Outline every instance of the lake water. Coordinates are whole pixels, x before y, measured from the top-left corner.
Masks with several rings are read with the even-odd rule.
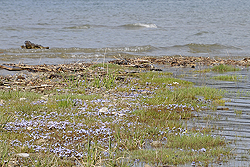
[[[72,0],[53,0],[49,1],[29,0],[12,0],[8,1],[0,1],[0,63],[7,62],[21,62],[31,64],[39,64],[44,63],[48,64],[63,63],[73,61],[80,61],[88,59],[99,59],[105,56],[112,58],[121,55],[139,55],[156,56],[169,55],[202,56],[245,57],[249,56],[250,50],[250,18],[250,1],[246,0],[164,0]],[[22,50],[20,46],[27,40],[45,46],[49,46],[51,50]]]

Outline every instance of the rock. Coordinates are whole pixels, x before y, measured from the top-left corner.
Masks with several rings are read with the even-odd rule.
[[[5,101],[1,99],[0,102],[0,106],[3,106],[5,103]]]
[[[152,167],[150,165],[146,164],[145,163],[144,167]]]
[[[229,110],[229,108],[227,107],[218,107],[217,110]]]
[[[16,154],[16,156],[24,158],[28,158],[29,156],[29,154],[27,153],[20,153]]]
[[[47,142],[48,141],[44,139],[40,139],[35,142],[38,144],[42,144]]]
[[[34,129],[31,127],[27,127],[26,129],[30,131],[30,130]]]
[[[44,47],[41,45],[35,44],[29,41],[25,41],[25,45],[22,45],[21,48],[24,49],[49,49],[49,47]]]
[[[42,100],[46,100],[47,102],[48,98],[48,95],[45,95],[41,97]]]
[[[108,108],[106,107],[102,107],[99,111],[100,113],[104,113],[108,112]]]
[[[18,74],[17,79],[22,80],[26,79],[25,78],[24,76],[20,75],[19,76]]]
[[[23,69],[17,66],[13,66],[2,64],[1,66],[0,64],[0,68],[5,69],[11,71],[20,71]]]
[[[20,165],[19,166],[18,162],[16,158],[11,158],[8,163],[7,167],[19,167]]]
[[[27,98],[21,98],[18,100],[23,101],[27,100]]]
[[[156,147],[160,147],[162,144],[162,142],[158,141],[153,141],[151,144],[151,146]]]

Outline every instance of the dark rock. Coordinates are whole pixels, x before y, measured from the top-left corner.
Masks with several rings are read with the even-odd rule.
[[[25,41],[25,45],[22,45],[21,48],[26,49],[49,49],[49,47],[44,47],[41,45],[35,44],[29,41]]]

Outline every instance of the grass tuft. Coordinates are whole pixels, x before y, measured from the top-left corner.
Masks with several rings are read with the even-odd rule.
[[[234,67],[233,66],[220,64],[221,65],[215,66],[212,68],[212,71],[221,73],[233,71],[240,71],[240,68]]]

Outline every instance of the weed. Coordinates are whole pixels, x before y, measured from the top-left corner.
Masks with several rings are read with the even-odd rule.
[[[232,71],[240,71],[240,69],[239,68],[228,65],[225,65],[221,64],[217,66],[214,66],[211,70],[215,72],[220,72],[220,73]]]
[[[238,116],[242,115],[242,110],[234,110],[234,113]]]
[[[0,165],[3,166],[4,166],[4,164],[8,163],[10,159],[9,152],[9,146],[6,142],[2,141],[0,143]]]
[[[238,81],[242,79],[243,77],[242,76],[234,75],[224,75],[222,76],[221,74],[220,76],[216,76],[212,77],[212,79],[226,81]]]

